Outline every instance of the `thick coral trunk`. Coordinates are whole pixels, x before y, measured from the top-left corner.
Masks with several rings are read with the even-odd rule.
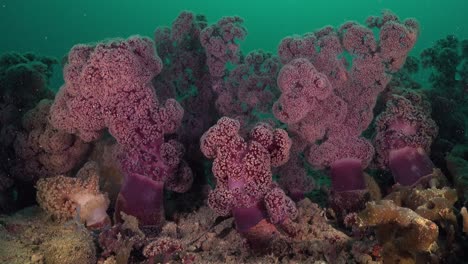
[[[348,213],[352,212],[356,212],[363,209],[370,197],[367,188],[361,160],[353,158],[347,158],[345,159],[341,159],[332,163],[330,174],[331,178],[331,193],[329,199],[330,206],[338,216],[342,217]]]
[[[403,148],[390,151],[389,160],[389,166],[393,175],[395,182],[400,184],[404,186],[410,186],[415,184],[419,181],[424,177],[432,174],[434,169],[434,165],[424,150],[420,148],[405,147]]]
[[[149,226],[160,227],[164,221],[164,206],[163,202],[164,196],[164,183],[156,181],[142,175],[134,173],[126,175],[123,185],[117,199],[115,217],[117,221],[121,221],[121,217],[120,212],[124,212],[126,214],[131,215],[137,218],[141,226]]]

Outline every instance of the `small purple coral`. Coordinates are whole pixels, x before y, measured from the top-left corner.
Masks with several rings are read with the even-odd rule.
[[[210,192],[208,199],[208,205],[220,215],[234,215],[237,230],[246,237],[253,248],[263,248],[267,246],[274,235],[278,235],[278,231],[273,224],[281,224],[287,219],[296,218],[297,210],[293,201],[280,189],[273,183],[271,168],[284,164],[289,158],[289,150],[291,146],[291,142],[286,132],[281,129],[274,129],[266,124],[259,124],[251,130],[249,142],[239,135],[240,125],[239,121],[225,117],[223,117],[201,137],[201,149],[205,156],[214,159],[213,172],[217,180],[215,189]]]

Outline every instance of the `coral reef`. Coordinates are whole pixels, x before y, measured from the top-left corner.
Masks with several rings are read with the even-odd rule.
[[[279,43],[277,55],[257,49],[243,54],[241,44],[247,35],[243,19],[237,16],[223,17],[212,24],[202,15],[183,10],[169,27],[160,26],[155,30],[154,39],[138,36],[73,46],[62,62],[64,83],[55,95],[47,86],[56,60],[38,55],[10,53],[0,57],[0,213],[39,204],[9,216],[0,215],[0,262],[16,263],[376,263],[461,263],[466,257],[468,225],[468,155],[465,130],[467,79],[468,43],[450,35],[422,52],[420,58],[407,57],[418,38],[420,27],[414,19],[401,20],[389,11],[368,18],[365,26],[351,20],[336,28],[330,26],[299,36],[286,37]],[[431,71],[428,88],[414,76],[421,65]]]
[[[456,218],[453,210],[455,202],[459,199],[455,190],[447,187],[439,188],[434,187],[429,189],[411,188],[403,188],[393,192],[384,199],[392,200],[399,206],[411,209],[424,218],[436,222],[449,221],[456,225]]]
[[[457,261],[457,257],[451,254],[459,251],[464,241],[457,232],[459,225],[456,214],[457,210],[455,206],[458,199],[457,190],[447,187],[443,187],[443,174],[434,175],[428,189],[425,185],[409,186],[395,185],[393,191],[380,201],[367,203],[366,208],[356,215],[349,215],[347,220],[349,224],[361,227],[374,227],[377,238],[382,247],[381,251],[382,259],[391,263],[401,261],[412,263],[428,262],[432,263],[442,259]]]

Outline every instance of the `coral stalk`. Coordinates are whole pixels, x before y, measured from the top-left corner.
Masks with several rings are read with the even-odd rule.
[[[126,175],[124,181],[117,199],[115,211],[120,212],[124,212],[137,218],[140,225],[147,226],[163,224],[164,218],[164,207],[163,203],[164,197],[164,183],[162,182],[154,181],[147,177],[136,173],[131,173]],[[122,221],[120,214],[115,214],[116,218],[120,223]]]
[[[434,169],[434,165],[428,156],[423,149],[419,148],[404,147],[400,149],[391,150],[389,154],[389,167],[391,171],[395,181],[400,184],[405,186],[409,186],[415,184],[422,178],[426,176],[431,175]]]

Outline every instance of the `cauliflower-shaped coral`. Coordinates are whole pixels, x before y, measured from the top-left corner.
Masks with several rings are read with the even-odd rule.
[[[283,129],[274,129],[266,124],[259,124],[250,131],[250,140],[246,140],[239,135],[240,125],[239,121],[225,117],[223,117],[201,137],[201,149],[204,155],[209,158],[214,158],[213,172],[217,180],[216,189],[210,192],[208,199],[208,205],[220,215],[228,215],[233,214],[237,231],[244,235],[254,248],[264,248],[278,232],[274,224],[282,225],[286,220],[296,218],[297,210],[293,201],[279,188],[273,183],[271,167],[279,166],[287,162],[291,145],[291,140]]]
[[[109,200],[106,194],[99,192],[99,176],[95,173],[86,173],[90,176],[87,178],[74,178],[61,175],[53,177],[41,179],[36,183],[37,193],[37,201],[42,208],[60,221],[65,221],[78,215],[81,221],[89,228],[100,228],[110,223],[110,219],[106,212],[109,205]]]

